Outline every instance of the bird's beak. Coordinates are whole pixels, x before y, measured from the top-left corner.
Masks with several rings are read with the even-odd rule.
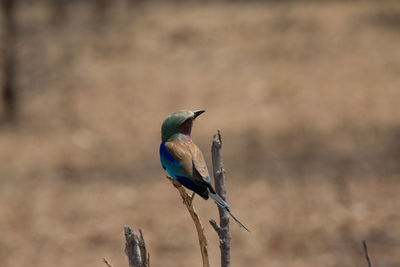
[[[192,112],[194,112],[194,119],[198,117],[200,115],[206,111],[204,110],[197,110]]]

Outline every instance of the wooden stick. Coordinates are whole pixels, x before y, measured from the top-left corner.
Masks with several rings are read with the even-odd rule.
[[[225,171],[223,167],[223,163],[221,154],[222,142],[220,131],[218,129],[218,134],[214,136],[211,151],[212,149],[212,157],[214,180],[216,193],[226,202],[227,194],[225,183]],[[228,212],[220,207],[218,207],[220,220],[220,226],[214,220],[210,220],[210,223],[218,234],[219,238],[221,254],[221,267],[230,267],[230,244],[231,238],[229,226],[229,216]]]
[[[141,229],[139,229],[139,237],[129,226],[125,226],[124,229],[126,242],[125,249],[125,253],[127,254],[129,262],[129,267],[149,267],[150,262],[150,258],[149,254],[146,249],[145,243]]]
[[[199,217],[194,208],[191,198],[186,192],[186,191],[182,185],[176,180],[172,178],[167,176],[167,178],[171,181],[174,186],[179,192],[182,198],[185,205],[191,216],[196,228],[199,240],[199,242],[202,258],[203,263],[203,267],[208,267],[210,266],[207,248],[207,241],[206,237],[204,233],[204,229],[200,221]]]
[[[108,259],[104,258],[101,260],[109,267],[114,267],[106,260]]]

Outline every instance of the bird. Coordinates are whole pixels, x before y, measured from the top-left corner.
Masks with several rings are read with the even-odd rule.
[[[217,205],[228,212],[238,225],[248,231],[250,230],[245,226],[231,213],[229,204],[218,195],[212,185],[207,166],[202,153],[196,144],[192,141],[191,134],[193,124],[196,118],[205,112],[205,110],[179,110],[172,113],[166,117],[162,124],[161,131],[160,160],[162,166],[171,177],[176,180],[185,187],[193,192],[192,199],[194,198],[194,192],[206,200],[211,197]]]

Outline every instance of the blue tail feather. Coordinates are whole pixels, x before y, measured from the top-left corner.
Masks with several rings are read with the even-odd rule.
[[[244,225],[230,212],[230,208],[228,203],[223,200],[219,195],[210,191],[209,190],[209,194],[210,196],[218,206],[227,211],[229,214],[235,221],[240,227],[242,227],[249,232],[250,232],[248,228]]]

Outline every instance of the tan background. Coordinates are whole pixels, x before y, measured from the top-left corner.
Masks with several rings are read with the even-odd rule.
[[[100,260],[105,256],[115,267],[128,266],[124,252],[123,225],[143,228],[153,266],[202,266],[193,224],[176,191],[164,177],[158,158],[161,124],[166,115],[178,109],[207,109],[194,125],[193,136],[210,164],[210,143],[216,130],[221,129],[224,142],[223,151],[228,180],[229,201],[236,216],[252,230],[250,234],[232,224],[232,266],[366,266],[361,244],[363,238],[368,241],[373,262],[378,266],[400,266],[400,34],[400,4],[396,1],[304,1],[173,3],[152,2],[143,4],[116,1],[102,9],[96,2],[74,1],[57,10],[51,2],[22,2],[17,6],[18,36],[17,54],[18,64],[17,82],[20,108],[17,122],[0,126],[0,266],[105,266]],[[196,198],[195,205],[205,225],[212,266],[219,266],[218,240],[207,220],[218,217],[214,203]]]

